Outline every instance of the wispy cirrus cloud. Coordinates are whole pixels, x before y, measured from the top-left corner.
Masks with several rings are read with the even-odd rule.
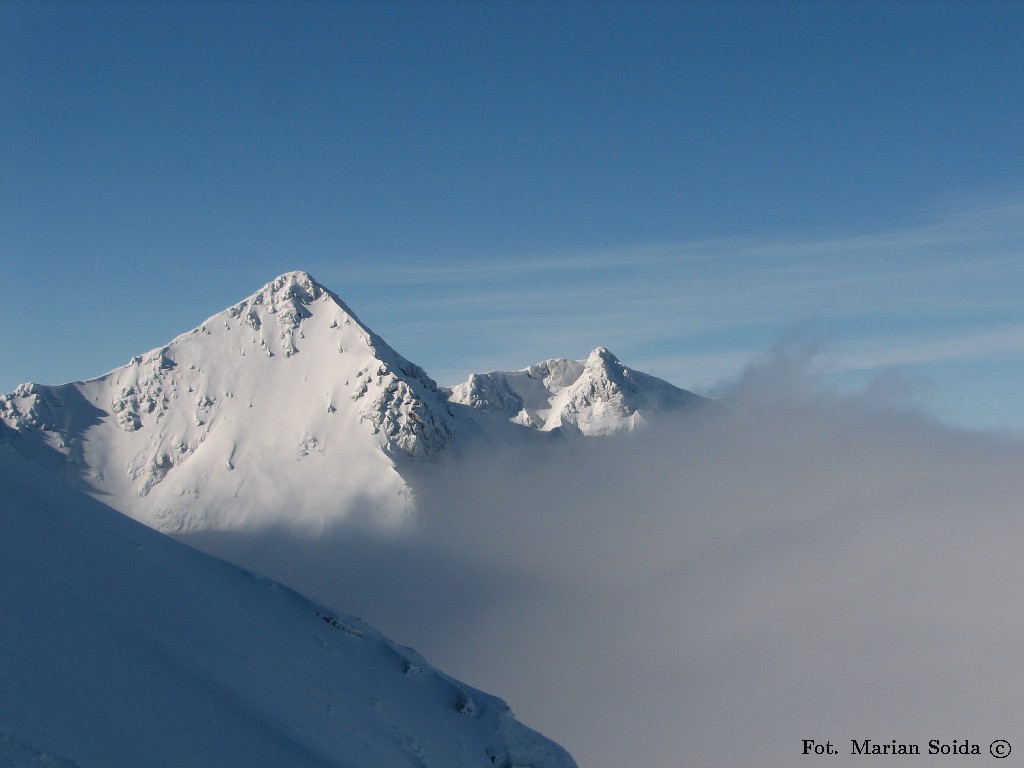
[[[447,384],[485,367],[512,368],[549,357],[582,355],[598,343],[608,346],[632,366],[653,370],[683,387],[705,387],[738,374],[746,362],[797,326],[834,348],[838,372],[984,358],[1008,358],[1021,355],[1018,330],[1024,322],[1024,302],[1017,286],[1024,284],[1024,200],[1015,198],[981,206],[948,209],[915,226],[842,236],[737,238],[536,253],[400,259],[383,271],[367,264],[325,265],[321,279],[367,310],[364,319],[401,349],[416,351],[420,363]]]
[[[839,367],[848,370],[876,369],[881,367],[922,363],[934,363],[961,360],[971,360],[991,356],[1024,354],[1024,324],[990,329],[975,333],[968,333],[921,341],[910,339],[887,339],[875,342],[870,349],[860,351],[852,350],[839,356]]]

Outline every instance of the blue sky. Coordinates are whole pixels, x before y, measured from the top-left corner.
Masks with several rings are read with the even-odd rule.
[[[841,385],[910,392],[913,401],[958,425],[1024,429],[1024,45],[1024,6],[1018,3],[315,3],[8,3],[0,4],[0,259],[5,289],[0,312],[0,391],[28,380],[53,383],[96,376],[190,328],[288,269],[305,269],[340,294],[372,329],[446,385],[476,370],[521,367],[547,357],[582,355],[605,344],[627,364],[710,394],[783,339],[822,346],[817,364]]]

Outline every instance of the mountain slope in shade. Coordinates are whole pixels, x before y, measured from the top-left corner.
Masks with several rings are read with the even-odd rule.
[[[21,435],[15,443],[21,453],[60,472],[123,512],[157,528],[170,531],[269,524],[282,520],[316,529],[357,509],[377,520],[400,521],[410,505],[407,487],[396,468],[403,461],[432,458],[454,438],[458,421],[442,393],[424,371],[403,358],[364,325],[340,299],[301,271],[282,275],[245,300],[208,319],[203,325],[95,380],[58,386],[24,385],[0,400],[0,417]]]
[[[134,522],[51,477],[7,448],[0,439],[0,758],[0,764],[108,768],[202,766],[267,768],[416,766],[570,768],[575,763],[561,748],[517,722],[502,701],[470,688],[437,671],[411,650],[396,646],[361,621],[312,603],[285,587],[202,554]]]
[[[659,411],[694,405],[706,399],[649,375],[626,368],[611,352],[602,347],[592,351],[586,360],[551,359],[518,371],[474,374],[464,383],[448,389],[450,401],[479,411],[502,414],[513,422],[542,431],[555,431],[587,435],[606,435],[634,429]]]

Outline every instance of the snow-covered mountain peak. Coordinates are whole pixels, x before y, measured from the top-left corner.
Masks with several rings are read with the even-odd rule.
[[[517,371],[499,371],[473,375],[465,382],[449,389],[450,400],[477,410],[502,414],[515,423],[544,431],[559,430],[568,434],[603,435],[636,428],[644,422],[645,414],[699,402],[702,398],[654,377],[626,368],[613,353],[604,347],[596,347],[585,360],[550,359]]]
[[[584,363],[581,378],[605,379],[614,382],[620,386],[624,385],[632,389],[636,386],[632,380],[628,371],[614,354],[604,347],[598,347],[591,352]]]
[[[345,327],[350,329],[349,340],[357,340],[367,347],[373,347],[373,334],[359,322],[355,315],[339,297],[318,283],[305,271],[291,271],[278,276],[248,297],[210,318],[203,324],[175,340],[172,345],[189,336],[199,334],[211,335],[217,326],[229,331],[235,327],[247,329],[251,339],[258,343],[268,358],[280,353],[288,357],[300,350],[299,340],[304,339],[303,322],[315,316],[329,317],[331,329]]]
[[[290,304],[294,307],[296,303],[307,304],[319,299],[330,292],[317,282],[307,273],[303,271],[291,271],[280,275],[265,285],[246,300],[237,305],[252,304],[271,306],[278,308],[286,304]]]
[[[598,360],[618,364],[619,362],[617,357],[605,347],[599,346],[590,352],[587,359],[587,363],[591,363]]]
[[[62,457],[85,489],[104,495],[115,507],[157,527],[171,530],[242,525],[286,509],[308,525],[343,516],[353,504],[388,519],[401,518],[410,506],[409,492],[394,463],[433,457],[454,439],[458,420],[436,383],[362,324],[342,300],[303,272],[288,272],[188,332],[95,380],[54,387],[27,385],[0,399],[0,418],[21,434],[22,452],[37,459],[42,455]]]
[[[305,271],[290,271],[278,276],[250,296],[221,313],[233,319],[241,318],[249,327],[257,331],[268,316],[272,316],[280,328],[298,328],[303,320],[311,317],[318,302],[324,305],[324,309],[317,310],[331,312],[334,323],[333,327],[340,325],[356,325],[368,344],[373,334],[359,322],[354,313],[338,296],[317,282]],[[220,315],[213,318],[197,330],[202,330]]]
[[[329,291],[313,279],[306,271],[296,270],[283,273],[268,283],[253,295],[252,299],[258,303],[269,304],[282,299],[286,300],[297,297],[306,302],[316,300]]]

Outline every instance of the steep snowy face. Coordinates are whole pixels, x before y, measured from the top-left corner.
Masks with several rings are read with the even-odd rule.
[[[0,765],[131,768],[139,766],[219,766],[223,768],[424,766],[574,768],[575,763],[563,749],[516,721],[505,702],[465,685],[434,668],[411,649],[398,647],[362,621],[309,601],[284,586],[202,554],[134,522],[64,484],[14,453],[3,442],[15,439],[0,425],[0,611],[4,619],[0,640]]]
[[[364,358],[354,377],[359,380],[350,392],[340,392],[359,402],[358,418],[367,424],[386,452],[395,457],[423,458],[433,456],[454,438],[454,420],[436,383],[419,367],[408,361],[362,324],[340,298],[314,281],[305,272],[292,272],[281,276],[248,299],[222,313],[234,318],[244,318],[245,324],[255,331],[260,330],[266,319],[260,315],[275,317],[282,353],[287,357],[297,353],[304,338],[303,321],[312,318],[312,308],[318,304],[327,306],[321,314],[329,317],[332,340],[339,352]],[[274,352],[264,333],[260,338],[260,346],[269,358]],[[331,413],[336,408],[332,402],[327,405]]]
[[[704,399],[655,377],[628,369],[607,349],[599,346],[584,360],[552,359],[519,371],[472,374],[467,382],[448,389],[450,401],[479,410],[503,414],[516,423],[544,431],[560,430],[566,433],[589,435],[606,435],[635,428],[643,423],[645,417],[662,410],[696,404]]]
[[[280,276],[243,301],[208,319],[203,325],[97,379],[58,387],[24,385],[0,400],[0,417],[21,435],[16,443],[23,454],[55,466],[63,461],[73,478],[120,510],[161,529],[178,531],[287,521],[315,527],[359,509],[380,520],[399,521],[409,507],[408,492],[395,463],[433,457],[453,440],[457,422],[442,392],[423,370],[406,360],[362,324],[338,297],[301,271]]]

